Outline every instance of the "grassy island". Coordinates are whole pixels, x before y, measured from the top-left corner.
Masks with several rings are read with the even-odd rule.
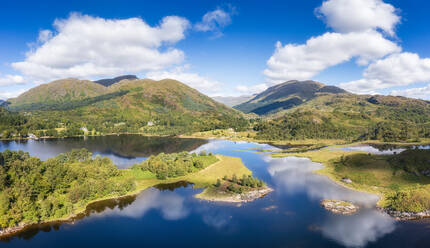
[[[430,150],[413,149],[404,151],[400,153],[391,155],[375,155],[357,151],[327,150],[321,150],[302,153],[292,153],[273,156],[290,156],[309,157],[312,161],[323,163],[325,168],[317,172],[328,176],[332,179],[345,186],[356,190],[378,194],[381,198],[378,205],[386,210],[407,213],[423,213],[430,210]]]
[[[228,157],[204,152],[198,154],[185,152],[168,154],[162,153],[156,156],[152,156],[147,160],[128,169],[118,169],[110,159],[97,156],[93,158],[92,154],[85,149],[81,149],[62,154],[50,159],[43,161],[26,153],[7,150],[0,154],[0,236],[9,235],[17,232],[29,225],[46,222],[67,220],[84,211],[90,203],[102,200],[136,194],[145,189],[161,183],[172,183],[180,181],[187,181],[200,188],[212,187],[224,176],[243,175],[250,176],[251,172],[244,165],[239,158]]]
[[[258,198],[260,198],[273,191],[271,188],[267,187],[263,181],[253,177],[249,174],[243,174],[240,180],[237,177],[235,173],[231,178],[225,176],[221,179],[217,179],[217,182],[213,185],[205,189],[201,194],[197,195],[198,198],[204,199],[212,201],[237,202],[243,202],[252,201]]]

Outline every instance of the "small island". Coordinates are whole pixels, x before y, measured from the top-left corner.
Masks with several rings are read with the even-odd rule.
[[[81,149],[62,154],[42,162],[38,157],[32,157],[27,153],[6,150],[0,154],[0,237],[8,236],[22,231],[31,226],[48,223],[72,221],[86,210],[87,205],[104,200],[120,198],[137,194],[143,190],[161,184],[166,184],[178,182],[189,182],[196,188],[205,188],[204,193],[196,196],[201,199],[225,201],[225,198],[215,198],[210,194],[205,194],[216,188],[221,189],[225,183],[229,183],[229,196],[244,201],[250,201],[263,196],[270,191],[261,180],[255,179],[239,158],[216,155],[202,151],[198,154],[185,152],[167,154],[161,153],[127,169],[118,169],[109,158],[95,157],[85,149]],[[243,175],[243,180],[235,180],[238,187],[234,186],[233,179],[237,175]],[[226,178],[232,178],[231,182],[227,182]]]
[[[217,183],[212,186],[205,189],[201,194],[197,195],[197,197],[203,199],[211,201],[234,202],[247,202],[255,200],[259,198],[263,197],[274,190],[265,185],[263,181],[255,178],[250,175],[243,174],[242,178],[239,180],[235,174],[230,178],[225,175],[222,179],[217,179]]]
[[[349,215],[353,214],[359,210],[359,207],[350,202],[338,200],[321,200],[321,205],[327,210],[335,214],[348,215]]]

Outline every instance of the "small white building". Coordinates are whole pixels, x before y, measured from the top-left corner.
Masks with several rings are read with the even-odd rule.
[[[147,124],[147,126],[154,126],[154,122],[150,121],[148,121]]]
[[[28,136],[29,138],[34,140],[38,140],[38,137],[35,135],[31,133],[29,133]]]

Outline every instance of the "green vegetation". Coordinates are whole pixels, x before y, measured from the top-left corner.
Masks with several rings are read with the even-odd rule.
[[[383,197],[379,203],[382,207],[397,211],[420,212],[430,209],[430,150],[412,149],[398,154],[388,155],[373,155],[360,152],[333,150],[335,151],[323,150],[304,153],[277,155],[280,156],[297,156],[308,157],[314,161],[324,163],[327,167],[318,172],[326,175],[339,182],[346,178],[350,179],[352,183],[346,185],[355,189],[379,194]]]
[[[207,156],[205,152],[201,152],[198,157],[195,153],[191,154],[185,152],[168,154],[161,153],[156,156],[152,156],[147,160],[141,163],[133,166],[132,169],[139,169],[143,171],[147,171],[156,175],[157,178],[163,180],[169,178],[173,178],[181,176],[184,176],[202,169],[213,163],[217,162],[218,160],[213,154]]]
[[[27,122],[28,124],[28,119],[24,116],[20,114],[12,112],[9,111],[1,107],[0,108],[0,138],[7,139],[14,137],[27,137],[28,133],[28,131],[26,127]]]
[[[254,125],[254,129],[257,133],[255,139],[268,140],[332,139],[342,139],[348,141],[378,140],[386,142],[418,142],[422,139],[430,138],[430,103],[420,100],[401,97],[383,96],[371,96],[347,94],[328,94],[316,97],[299,106],[287,110],[274,113],[270,119],[257,119]]]
[[[262,180],[255,178],[251,175],[248,175],[244,174],[239,180],[235,174],[230,178],[227,177],[229,176],[224,176],[222,179],[218,179],[216,183],[214,184],[215,190],[230,193],[240,194],[251,190],[263,187],[265,184]]]
[[[253,113],[246,115],[217,102],[193,89],[175,80],[167,80],[155,81],[147,79],[140,80],[132,77],[131,80],[110,81],[104,86],[95,82],[72,79],[60,80],[34,88],[16,98],[9,100],[8,110],[19,111],[19,114],[2,109],[0,113],[5,121],[0,121],[0,134],[2,139],[26,138],[30,133],[40,137],[62,137],[127,133],[137,133],[149,135],[193,135],[203,137],[221,137],[237,140],[291,142],[302,140],[342,140],[348,142],[375,140],[386,142],[411,142],[416,143],[430,138],[430,103],[426,101],[401,97],[357,95],[348,93],[339,88],[311,81],[292,81],[271,87],[247,102],[235,107],[247,113]]]
[[[59,155],[46,161],[42,161],[35,157],[30,157],[28,153],[5,150],[0,156],[0,228],[16,227],[38,222],[66,219],[84,210],[88,204],[95,201],[137,193],[141,190],[162,183],[171,183],[179,181],[188,181],[198,187],[207,187],[212,185],[224,175],[232,176],[237,173],[249,175],[250,171],[241,163],[241,159],[203,153],[198,155],[184,152],[171,154],[162,154],[152,157],[140,164],[136,165],[129,169],[118,169],[109,158],[94,157],[84,148]]]
[[[6,108],[20,112],[15,114],[26,120],[18,125],[0,125],[0,132],[6,132],[10,135],[6,138],[21,138],[26,136],[20,135],[19,130],[24,130],[37,136],[64,137],[84,135],[94,135],[118,133],[142,133],[150,135],[169,135],[190,134],[195,132],[231,128],[238,131],[247,129],[248,123],[241,113],[215,101],[193,89],[175,80],[163,80],[159,81],[147,80],[123,80],[107,87],[90,81],[82,81],[75,79],[65,79],[42,85],[32,89],[17,98],[9,99],[10,105]]]
[[[235,106],[235,108],[247,113],[254,113],[260,115],[264,115],[271,114],[298,106],[321,95],[328,94],[335,94],[348,93],[344,90],[334,86],[327,86],[321,83],[313,81],[299,81],[294,80],[276,85],[271,87],[244,103]]]
[[[1,228],[16,226],[21,223],[32,223],[41,221],[66,217],[90,201],[112,195],[123,195],[135,189],[135,185],[131,177],[123,177],[122,172],[116,168],[109,159],[97,157],[93,160],[89,151],[82,149],[59,155],[44,162],[23,152],[7,151],[0,153],[0,187],[1,191],[0,198],[1,203],[0,216],[0,224]]]

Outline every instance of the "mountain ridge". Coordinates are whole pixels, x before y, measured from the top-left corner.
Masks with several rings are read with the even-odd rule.
[[[108,87],[123,80],[135,80],[140,79],[135,75],[124,75],[113,78],[110,78],[102,79],[94,81],[94,82],[102,85],[106,87]]]
[[[309,80],[305,81],[292,80],[272,86],[257,95],[248,101],[233,107],[245,113],[254,113],[260,115],[265,115],[298,106],[312,99],[324,94],[348,94],[348,92],[338,87],[326,85],[319,82]]]

